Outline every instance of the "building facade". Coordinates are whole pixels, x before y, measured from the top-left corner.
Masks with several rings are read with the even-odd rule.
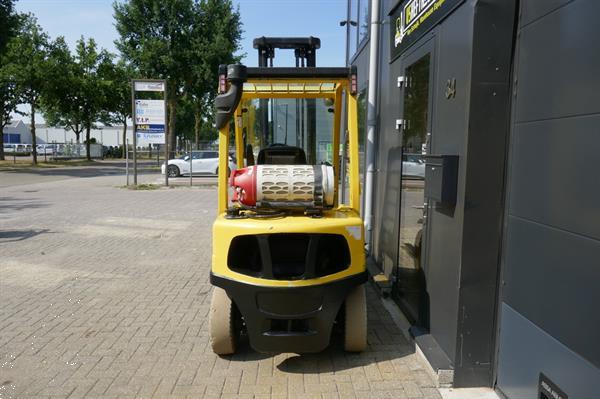
[[[30,131],[27,125],[21,120],[12,120],[9,124],[4,127],[3,132],[3,142],[6,144],[17,144],[21,143],[26,144],[31,144],[31,136]]]
[[[60,127],[54,127],[43,124],[36,124],[36,132],[37,144],[66,143],[75,143],[77,140],[75,133],[71,130]],[[123,126],[101,126],[91,130],[90,135],[97,143],[109,147],[111,146],[116,147],[123,145]],[[9,144],[30,144],[32,143],[29,123],[20,120],[13,120],[12,123],[5,127],[3,132],[4,136],[4,143]],[[126,135],[131,145],[133,141],[132,127],[128,125]],[[137,146],[144,147],[148,146],[148,143],[141,139]],[[79,136],[82,143],[85,139],[85,131]]]
[[[600,185],[594,165],[600,150],[600,26],[593,21],[600,11],[600,2],[588,0],[381,0],[377,16],[377,82],[369,82],[370,22],[370,0],[348,0],[348,62],[358,67],[359,91],[365,97],[370,84],[377,84],[375,154],[372,231],[369,257],[375,269],[389,285],[390,294],[412,325],[410,332],[441,382],[459,387],[488,386],[509,398],[595,398],[594,382],[600,375],[600,313],[595,309],[600,300]],[[361,130],[366,134],[366,116]]]
[[[52,127],[45,124],[36,124],[36,135],[38,143],[43,144],[56,142],[57,143],[76,143],[76,136],[74,132],[68,129],[57,127]],[[90,137],[95,139],[96,143],[102,144],[105,146],[119,146],[123,145],[123,126],[103,126],[99,128],[95,128],[90,131]],[[130,144],[132,143],[132,129],[129,125],[127,128],[127,138]],[[80,140],[82,143],[85,139],[85,131],[80,134]]]

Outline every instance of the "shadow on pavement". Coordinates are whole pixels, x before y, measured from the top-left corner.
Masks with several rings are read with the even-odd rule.
[[[332,338],[332,342],[326,350],[320,353],[297,355],[289,357],[276,366],[280,371],[299,374],[316,374],[323,373],[338,372],[353,368],[367,366],[371,364],[375,364],[383,360],[391,360],[413,354],[415,351],[413,345],[397,345],[393,351],[384,351],[374,350],[370,345],[367,350],[361,353],[348,353],[344,351],[343,344],[343,336],[336,337],[335,334]]]
[[[391,360],[411,355],[415,353],[414,343],[395,344],[393,350],[369,345],[368,349],[361,353],[349,353],[344,351],[343,344],[343,333],[339,331],[334,331],[331,338],[331,342],[328,348],[321,352],[312,354],[293,354],[274,366],[282,372],[298,374],[314,374],[334,372],[338,372],[358,367],[362,367],[377,363],[383,360]],[[242,336],[238,343],[236,354],[224,357],[233,362],[238,361],[244,362],[249,361],[258,361],[274,357],[276,355],[256,352],[250,347],[247,336]]]
[[[30,229],[28,230],[16,230],[0,231],[0,243],[7,243],[21,241],[34,237],[41,234],[49,233],[50,231],[47,229]]]
[[[35,199],[26,199],[10,197],[0,197],[0,213],[7,213],[13,211],[19,211],[27,209],[38,209],[43,208],[49,206],[46,202],[39,202]]]
[[[100,176],[124,174],[125,173],[124,169],[116,167],[87,166],[85,167],[73,167],[41,168],[32,168],[12,169],[4,170],[3,173],[16,174],[32,174],[42,176],[57,176],[80,177],[96,177]]]
[[[87,165],[60,166],[54,167],[32,167],[14,168],[8,167],[4,169],[0,169],[1,172],[12,174],[32,174],[40,176],[56,176],[79,177],[95,177],[113,175],[125,175],[125,161],[109,161],[107,162],[97,162]],[[138,174],[156,173],[160,173],[154,161],[143,161],[138,163]],[[130,173],[133,173],[133,166],[130,161]]]

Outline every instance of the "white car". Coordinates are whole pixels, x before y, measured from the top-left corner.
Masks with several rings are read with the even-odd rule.
[[[402,161],[402,176],[410,178],[425,179],[425,160],[423,155],[419,154],[403,154]]]
[[[47,145],[41,144],[43,145],[37,145],[36,148],[36,152],[38,155],[42,155],[46,154],[51,155],[53,154],[53,149],[52,145]]]
[[[192,174],[218,174],[218,166],[219,162],[218,155],[218,151],[193,151],[192,154],[192,163],[191,161]],[[175,177],[190,174],[190,161],[189,154],[186,155],[179,158],[169,160],[167,169],[169,177]],[[229,170],[236,170],[236,165],[232,157],[229,155]],[[165,175],[165,164],[163,163],[161,167],[161,173]]]

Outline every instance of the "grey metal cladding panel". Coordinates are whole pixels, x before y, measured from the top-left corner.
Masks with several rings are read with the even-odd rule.
[[[527,25],[533,21],[570,2],[574,0],[521,0],[521,26]]]
[[[598,168],[600,149],[600,115],[594,115],[554,120],[517,124],[514,131],[512,147],[513,155],[511,169],[511,177],[510,214],[518,216],[598,239],[600,239],[600,175]]]
[[[567,394],[569,399],[587,399],[598,398],[598,389],[597,384],[600,379],[600,370],[596,367],[577,355],[509,306],[503,303],[501,309],[500,350],[499,354],[497,387],[510,399],[538,398],[537,390],[539,374],[541,371],[560,387]]]
[[[468,117],[467,104],[469,103],[471,46],[472,9],[464,3],[439,26],[435,56],[436,62],[435,82],[433,92],[433,112],[431,148],[430,153],[437,154],[459,155],[458,197],[453,216],[434,210],[430,216],[430,228],[428,233],[429,247],[436,249],[428,251],[427,266],[427,280],[430,304],[431,333],[450,359],[455,362],[458,313],[458,303],[462,237],[462,224],[464,204],[466,133],[468,129]],[[456,78],[456,97],[449,100],[445,98],[446,80]]]
[[[380,35],[379,48],[378,53],[379,51],[379,63],[380,67],[379,74],[378,78],[380,83],[384,83],[389,82],[388,80],[390,64],[388,61],[390,56],[390,45],[389,41],[390,35],[390,23],[383,23],[382,28],[379,33]],[[386,12],[386,3],[389,3],[389,1],[384,1],[383,7],[381,7],[380,20],[384,22],[388,18]]]
[[[508,222],[507,241],[504,265],[502,300],[563,344],[600,368],[600,313],[597,308],[600,303],[600,242],[598,241],[514,217],[509,217]]]
[[[473,50],[469,110],[468,141],[466,159],[466,176],[460,281],[459,317],[457,358],[461,361],[455,365],[454,387],[483,385],[492,386],[492,365],[494,361],[495,317],[497,302],[497,288],[499,269],[500,245],[504,206],[504,188],[505,160],[509,125],[510,81],[509,77],[514,30],[515,1],[501,0],[485,0],[477,3],[473,32]]]
[[[475,53],[472,66],[473,78],[479,82],[509,84],[510,74],[512,66],[512,50],[515,14],[515,0],[478,0],[475,9],[475,22],[473,28],[473,44]]]
[[[598,16],[600,12],[600,0],[579,0],[565,6],[522,29],[520,33],[519,48],[516,118],[517,122],[537,120],[567,116],[596,113],[600,112],[600,27]]]

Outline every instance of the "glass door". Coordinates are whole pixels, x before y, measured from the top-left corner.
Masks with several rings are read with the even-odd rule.
[[[421,254],[423,250],[425,233],[426,209],[424,193],[425,177],[425,157],[431,135],[431,101],[432,55],[430,47],[426,45],[401,61],[406,67],[404,71],[402,126],[402,158],[400,220],[398,240],[398,255],[396,272],[395,297],[404,312],[413,324],[425,329],[429,329],[429,306],[424,269]]]

